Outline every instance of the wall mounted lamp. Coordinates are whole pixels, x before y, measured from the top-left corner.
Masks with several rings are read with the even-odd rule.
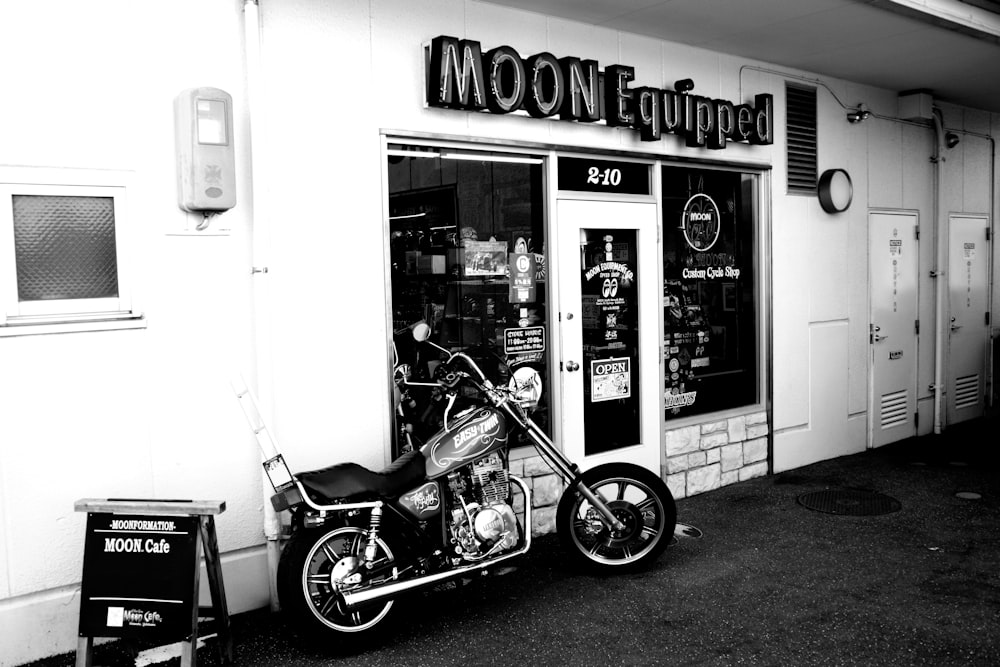
[[[817,190],[818,199],[824,211],[831,214],[843,212],[849,208],[853,198],[853,188],[852,181],[848,173],[842,169],[828,169],[822,173],[818,181]]]
[[[959,135],[950,131],[945,134],[945,143],[948,149],[954,148],[956,146],[960,143],[960,139]]]
[[[860,123],[869,118],[872,113],[864,107],[864,104],[859,104],[857,108],[848,112],[846,116],[849,123],[854,124]]]

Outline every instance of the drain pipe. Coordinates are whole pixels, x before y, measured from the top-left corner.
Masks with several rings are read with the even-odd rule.
[[[243,0],[246,79],[248,115],[250,119],[251,153],[253,218],[252,247],[252,268],[256,327],[257,373],[257,388],[266,422],[273,423],[270,407],[272,406],[270,357],[265,353],[270,351],[269,309],[270,303],[270,288],[266,258],[268,246],[267,221],[259,183],[265,182],[260,176],[264,161],[253,161],[253,152],[259,152],[264,144],[262,115],[253,113],[253,104],[260,101],[260,74],[261,44],[258,0]],[[269,501],[273,490],[266,476],[261,474],[261,490],[263,510],[263,531],[265,538],[269,593],[269,606],[272,612],[280,611],[275,581],[280,554],[281,520]]]
[[[944,178],[943,162],[945,162],[944,149],[945,135],[941,111],[935,106],[932,111],[932,119],[934,131],[934,153],[932,157],[935,174],[933,193],[935,215],[934,234],[935,256],[935,267],[931,272],[931,276],[935,281],[935,324],[933,406],[933,434],[942,433],[943,367],[944,345],[945,291],[947,285],[943,268],[946,264],[946,253],[947,248],[943,234],[945,217],[943,192]]]

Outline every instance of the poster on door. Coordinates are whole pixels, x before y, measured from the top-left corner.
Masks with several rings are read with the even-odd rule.
[[[631,367],[629,357],[591,360],[591,402],[601,402],[629,398],[631,394]]]

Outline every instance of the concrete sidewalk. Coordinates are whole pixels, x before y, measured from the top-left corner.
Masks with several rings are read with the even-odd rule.
[[[638,574],[601,578],[568,569],[556,537],[542,537],[513,573],[479,580],[465,586],[414,597],[407,604],[395,633],[377,648],[351,657],[301,645],[279,619],[264,611],[234,616],[236,664],[240,667],[306,665],[1000,665],[1000,440],[995,419],[950,428],[945,435],[912,439],[888,447],[730,486],[678,502],[678,521],[703,531],[700,538],[681,536],[652,569]],[[875,516],[841,516],[808,509],[797,501],[802,494],[826,489],[860,489],[882,493],[900,502],[900,510]],[[133,665],[135,660],[113,645],[96,648],[94,666]],[[211,640],[197,655],[200,666],[220,664]],[[36,663],[37,667],[74,664],[71,655]],[[957,497],[960,492],[979,494],[978,500]]]

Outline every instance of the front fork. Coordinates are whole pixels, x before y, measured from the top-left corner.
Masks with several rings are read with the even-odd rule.
[[[524,429],[538,451],[550,466],[569,485],[574,487],[591,505],[599,514],[604,524],[612,531],[623,531],[626,527],[612,512],[603,498],[585,485],[580,479],[581,473],[578,465],[569,460],[562,452],[558,450],[550,438],[524,412],[522,408],[505,397],[497,404]]]

